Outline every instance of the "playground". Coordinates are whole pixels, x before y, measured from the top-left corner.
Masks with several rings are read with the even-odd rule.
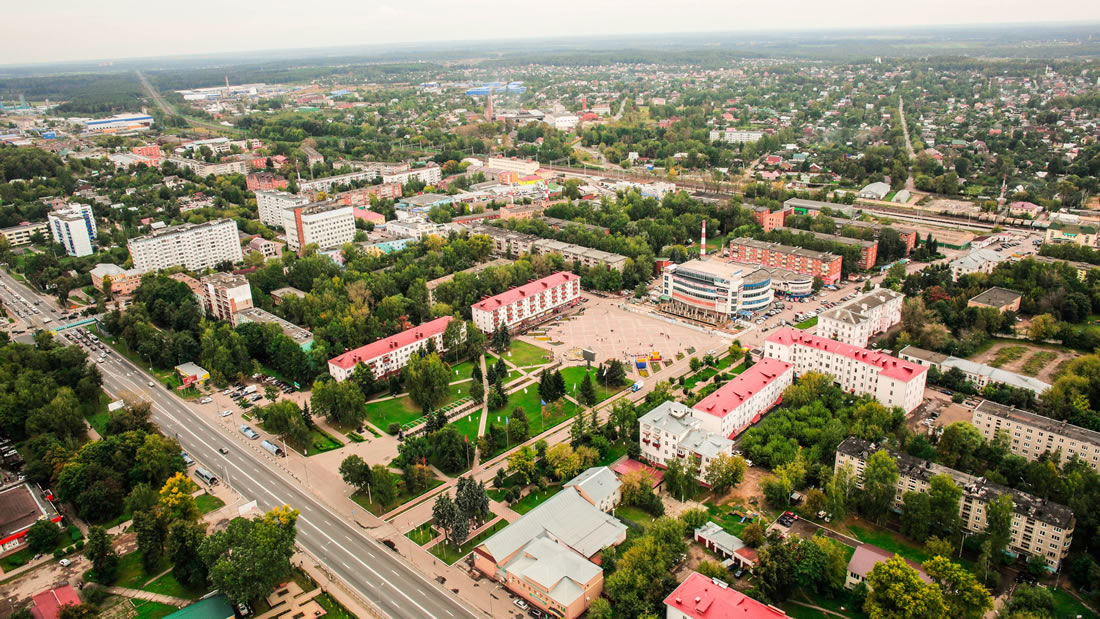
[[[582,311],[544,326],[540,331],[538,345],[550,347],[557,360],[569,365],[581,362],[580,350],[587,349],[595,352],[596,364],[614,357],[628,365],[628,372],[638,374],[637,361],[640,357],[650,362],[646,364],[647,375],[653,368],[652,359],[656,353],[659,368],[663,361],[676,361],[678,354],[702,356],[711,350],[718,352],[727,349],[732,340],[727,336],[711,332],[705,332],[667,321],[649,314],[629,311],[622,308],[623,299],[591,297]]]

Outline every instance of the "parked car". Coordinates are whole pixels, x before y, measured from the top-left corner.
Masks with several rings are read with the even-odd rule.
[[[68,559],[60,559],[59,564],[63,567],[68,567],[71,565],[71,561]]]
[[[229,416],[233,413],[229,410],[223,410],[220,416],[224,418],[225,417]]]
[[[189,467],[195,464],[194,459],[186,452],[181,452],[181,456],[184,462],[185,462],[185,466]]]
[[[522,599],[517,598],[513,600],[513,604],[517,607],[525,611],[529,609],[529,605]]]

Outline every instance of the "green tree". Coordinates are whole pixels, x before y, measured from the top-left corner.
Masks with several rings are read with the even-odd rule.
[[[1014,514],[1014,504],[1011,493],[1001,493],[986,505],[986,532],[991,545],[993,555],[1000,557],[1001,553],[1008,545],[1011,539],[1011,527]]]
[[[889,560],[877,563],[867,575],[868,595],[863,609],[874,619],[900,618],[923,619],[936,619],[948,616],[942,592],[937,585],[923,582],[915,569],[911,567],[900,557],[896,555]]]
[[[458,521],[466,519],[451,497],[449,493],[445,492],[439,494],[433,505],[432,514],[436,525],[440,527],[444,533],[446,541],[456,546],[458,545],[455,535],[456,531],[460,526]]]
[[[939,462],[946,466],[966,471],[974,470],[977,460],[977,454],[984,442],[980,432],[968,422],[958,421],[950,424],[944,429],[936,448]]]
[[[118,556],[105,529],[99,526],[92,526],[89,531],[83,554],[91,562],[94,576],[97,581],[103,583],[112,583],[116,574],[118,565]]]
[[[847,514],[851,493],[856,489],[854,468],[850,465],[846,464],[837,468],[826,485],[826,510],[838,520],[843,520]]]
[[[721,494],[741,483],[747,470],[747,464],[742,456],[731,456],[727,454],[720,454],[709,461],[704,472],[704,480],[716,494]]]
[[[57,524],[48,520],[37,520],[28,530],[26,536],[26,540],[29,550],[36,553],[47,552],[52,550],[58,545],[61,535],[61,531]]]
[[[236,518],[223,530],[218,531],[203,540],[199,552],[207,566],[210,584],[221,591],[233,602],[245,602],[257,600],[269,594],[275,585],[290,577],[291,571],[290,559],[294,552],[298,511],[284,505],[253,519]]]
[[[354,383],[348,381],[342,382],[328,381],[326,382],[314,382],[310,403],[312,411],[323,416],[331,422],[347,426],[357,427],[366,417],[365,398]]]
[[[876,522],[881,523],[888,513],[896,492],[896,484],[899,477],[896,463],[886,450],[879,450],[869,458],[863,474],[863,509],[865,514]]]
[[[168,532],[167,523],[156,511],[141,511],[133,514],[132,524],[131,528],[136,534],[137,547],[142,554],[142,564],[145,574],[156,574],[164,555],[164,546]]]
[[[369,464],[363,460],[360,456],[352,454],[346,457],[341,463],[338,470],[344,482],[353,487],[359,492],[365,492],[367,487],[371,484],[372,478],[372,472]]]
[[[508,458],[508,469],[510,473],[518,474],[522,480],[524,485],[529,484],[534,477],[536,466],[535,452],[533,448],[528,445],[522,447],[511,454]]]
[[[449,396],[450,371],[437,354],[433,353],[421,358],[415,355],[410,359],[405,369],[405,383],[409,393],[409,397],[426,412],[433,410]]]
[[[909,491],[903,495],[901,518],[901,532],[908,537],[919,542],[924,542],[931,530],[932,525],[931,516],[931,509],[929,495],[923,492]]]
[[[664,476],[665,485],[670,495],[683,501],[693,494],[698,482],[696,478],[698,474],[698,466],[693,457],[689,456],[685,460],[679,458],[671,459],[667,464]]]
[[[168,559],[173,565],[172,573],[180,584],[195,588],[200,588],[205,586],[207,578],[207,568],[198,552],[205,537],[205,528],[203,524],[181,521],[175,521],[169,526],[167,540],[165,545],[166,555]]]
[[[454,502],[459,511],[469,520],[473,521],[476,527],[482,525],[491,514],[488,497],[483,483],[477,482],[470,477],[460,477],[457,484]]]
[[[370,497],[380,505],[387,507],[393,503],[397,496],[397,487],[393,476],[385,465],[378,464],[370,468]]]
[[[955,550],[955,545],[949,539],[933,536],[927,539],[924,546],[925,552],[930,556],[936,556],[951,557]]]
[[[1054,617],[1055,602],[1052,589],[1039,586],[1030,586],[1026,585],[1018,585],[1004,608],[1004,615],[1008,617]]]
[[[794,551],[794,546],[802,541],[794,538],[780,541],[768,545],[758,550],[758,558],[756,566],[753,571],[758,581],[761,592],[773,603],[778,603],[786,600],[797,583],[798,556]]]
[[[471,397],[476,404],[480,404],[484,402],[485,396],[484,385],[479,377],[470,383],[469,393]]]
[[[922,564],[926,573],[940,588],[948,617],[969,618],[978,619],[987,611],[994,609],[993,600],[986,588],[979,583],[971,572],[941,556],[935,556]]]
[[[597,394],[591,378],[591,374],[586,373],[582,381],[579,393],[579,400],[586,405],[590,406],[595,404],[597,400]]]
[[[930,519],[941,532],[952,536],[959,528],[960,522],[960,502],[962,495],[962,489],[957,486],[949,475],[940,474],[930,477],[928,491],[929,499]]]

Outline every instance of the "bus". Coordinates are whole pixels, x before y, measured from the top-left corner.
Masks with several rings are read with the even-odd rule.
[[[204,468],[200,467],[195,470],[195,476],[205,483],[211,486],[215,486],[219,484],[219,480],[215,475]]]

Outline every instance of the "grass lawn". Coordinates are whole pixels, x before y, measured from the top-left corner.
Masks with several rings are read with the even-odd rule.
[[[411,494],[406,492],[403,480],[400,474],[391,473],[397,487],[398,492],[394,500],[390,503],[383,505],[376,500],[372,502],[368,500],[368,493],[361,493],[357,492],[351,495],[351,499],[356,503],[376,516],[380,516],[428,492],[439,485],[444,481],[433,478],[425,489],[415,494]]]
[[[583,366],[572,366],[561,370],[562,375],[565,383],[567,392],[576,397],[579,393],[580,387],[584,379],[585,374],[591,375],[593,384],[596,392],[597,403],[602,402],[621,390],[626,387],[613,388],[604,386],[598,383],[595,369],[588,370]],[[576,390],[574,394],[574,384]]]
[[[642,526],[647,526],[655,520],[650,514],[634,506],[620,506],[615,509],[615,515],[621,518],[625,519]]]
[[[173,606],[157,602],[133,599],[122,603],[131,603],[137,612],[133,619],[160,619],[169,615],[179,610]]]
[[[807,329],[814,326],[818,323],[818,318],[819,317],[815,316],[811,318],[795,324],[795,328],[802,329]]]
[[[466,436],[471,445],[475,444],[478,437],[478,433],[482,412],[480,408],[469,412],[451,423],[459,433]]]
[[[919,563],[923,563],[930,557],[924,550],[922,546],[904,539],[901,535],[888,530],[880,528],[865,522],[861,520],[860,524],[850,524],[848,528],[853,536],[865,543],[871,543],[883,549]],[[968,569],[973,569],[973,562],[954,556],[951,561],[959,563]]]
[[[216,510],[224,506],[226,504],[221,499],[213,495],[207,494],[203,494],[195,497],[195,503],[201,514],[206,514]]]
[[[404,427],[424,416],[421,407],[413,402],[407,394],[381,402],[367,403],[367,420],[384,431],[388,431],[390,423],[397,423]],[[442,408],[464,397],[468,397],[471,383],[467,382],[449,386],[449,397],[439,406]]]
[[[467,360],[452,366],[450,381],[464,380],[472,377],[473,369],[478,360],[474,359],[475,360]]]
[[[141,589],[148,580],[170,566],[162,559],[162,564],[155,569],[152,574],[146,574],[142,565],[142,555],[140,551],[133,551],[120,557],[116,576],[112,584],[121,587],[135,589]]]
[[[507,521],[503,519],[499,519],[479,534],[469,539],[456,550],[451,544],[444,542],[438,543],[430,549],[430,552],[448,564],[451,565],[469,553],[476,547],[494,534],[508,525]]]
[[[161,594],[184,599],[195,599],[207,593],[207,589],[201,587],[196,589],[187,587],[178,582],[172,573],[169,572],[145,585],[142,590],[154,593]]]
[[[91,427],[102,437],[106,435],[106,427],[109,417],[107,407],[111,399],[107,394],[101,391],[93,413],[86,413],[85,417]]]
[[[336,449],[343,446],[343,442],[324,431],[316,427],[311,430],[311,444],[309,448],[309,455],[315,455]]]
[[[994,359],[988,362],[988,365],[998,368],[1004,365],[1020,358],[1027,352],[1028,348],[1024,346],[1013,345],[1003,347],[997,351]]]
[[[628,448],[627,444],[620,441],[617,441],[611,445],[605,457],[600,460],[595,466],[608,466],[626,454]]]
[[[335,619],[357,619],[357,617],[340,604],[327,593],[322,593],[314,598],[318,603],[326,612],[326,616]]]
[[[1097,615],[1074,598],[1061,588],[1050,588],[1054,598],[1054,610],[1053,615],[1056,617],[1096,617]]]
[[[509,368],[508,373],[503,381],[504,385],[507,385],[518,378],[522,376],[522,372],[518,370]],[[491,365],[495,365],[499,359],[492,355],[486,355],[486,365],[487,369]]]
[[[510,349],[505,355],[508,361],[518,367],[525,367],[533,365],[539,365],[550,362],[545,358],[549,351],[547,349],[533,345],[523,341],[513,340],[511,343]]]
[[[743,363],[731,369],[727,369],[732,362],[729,357],[725,357],[713,367],[705,367],[701,369],[693,376],[685,380],[684,386],[690,389],[694,388],[699,382],[705,381],[720,373],[727,373],[733,375],[738,375],[746,369]]]
[[[1036,376],[1039,372],[1053,361],[1057,357],[1057,353],[1044,350],[1036,352],[1026,361],[1021,369],[1021,373],[1031,376]]]
[[[431,522],[426,522],[412,530],[405,533],[406,537],[416,542],[419,546],[423,546],[441,534],[431,526]]]
[[[512,510],[522,515],[529,512],[542,503],[562,490],[562,486],[550,486],[544,491],[540,491],[536,488],[529,494],[525,496],[511,506]]]
[[[0,559],[0,567],[4,572],[8,572],[14,569],[22,566],[28,563],[33,557],[34,553],[31,552],[29,548],[24,548],[16,552],[6,556]]]
[[[575,416],[580,409],[573,403],[563,399],[546,407],[546,417],[544,418],[537,384],[532,384],[526,387],[526,393],[521,389],[509,395],[505,407],[498,410],[491,410],[488,421],[500,425],[504,424],[505,413],[509,414],[515,407],[521,407],[527,414],[529,422],[529,435],[533,437]]]
[[[739,505],[723,505],[719,506],[708,502],[704,504],[710,514],[710,519],[721,526],[724,530],[735,536],[740,536],[744,529],[755,520],[751,518],[747,518],[742,522],[742,516],[736,516],[732,513],[736,511],[744,515],[753,509],[747,509]],[[758,522],[763,526],[765,523],[761,520]]]

